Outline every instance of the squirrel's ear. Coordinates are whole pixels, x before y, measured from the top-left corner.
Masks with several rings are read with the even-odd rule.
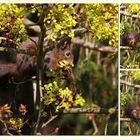
[[[60,47],[64,50],[65,49],[71,49],[70,41],[65,41],[62,47]]]

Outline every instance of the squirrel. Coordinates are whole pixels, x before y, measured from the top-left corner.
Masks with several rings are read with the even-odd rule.
[[[4,58],[7,60],[1,62],[1,58],[2,57],[3,59],[3,55],[0,57],[0,63],[2,66],[0,69],[0,77],[2,77],[5,75],[15,75],[32,76],[36,75],[37,60],[36,55],[30,56],[30,55],[18,53],[19,54],[16,54],[15,62],[13,63],[8,59]],[[63,48],[61,47],[56,47],[49,51],[45,53],[44,58],[44,70],[50,69],[54,70],[58,70],[60,67],[61,61],[63,64],[63,62],[67,64],[65,65],[69,65],[72,66],[73,64],[73,56],[72,51],[70,46],[64,46]],[[28,53],[28,51],[32,54],[36,54],[37,52],[37,46],[38,38],[36,37],[32,37],[32,38],[25,41],[18,47],[21,49],[23,49],[27,51]],[[14,53],[13,55],[15,55]]]
[[[140,105],[134,104],[131,104],[127,105],[127,106],[125,110],[125,113],[126,117],[129,117],[135,121],[139,120],[140,118]]]
[[[133,48],[135,48],[139,46],[140,44],[140,33],[132,32],[125,32],[122,38],[121,39],[121,45],[125,46],[129,46]]]
[[[60,67],[61,61],[63,64],[63,62],[67,64],[65,65],[73,66],[73,56],[71,47],[69,45],[65,46],[65,45],[62,47],[56,47],[49,51],[45,53],[44,58],[44,69],[58,70]],[[21,54],[17,55],[17,62],[18,66],[22,69],[26,69],[26,70],[30,67],[34,68],[35,70],[36,64],[36,56],[28,56],[24,54]],[[20,48],[23,49],[27,50],[28,53],[28,51],[32,54],[36,54],[37,50],[37,46],[38,38],[34,37],[32,38],[31,38],[27,40],[20,45]],[[22,66],[24,59],[27,59],[24,61],[29,61],[25,64],[27,65]]]

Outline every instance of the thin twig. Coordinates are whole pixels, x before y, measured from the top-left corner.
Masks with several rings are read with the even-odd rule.
[[[93,135],[96,135],[99,131],[95,120],[94,113],[93,116],[92,123],[94,128],[94,132]]]
[[[120,121],[125,121],[127,122],[134,121],[130,118],[120,118]]]
[[[140,48],[138,47],[133,48],[129,46],[120,46],[120,49],[127,50],[140,50]]]
[[[110,115],[109,113],[106,119],[106,121],[104,133],[105,137],[107,134],[108,128],[109,118],[110,120]]]
[[[6,124],[3,120],[0,119],[0,129],[2,134],[5,135],[12,135],[9,131]]]
[[[57,115],[55,115],[51,117],[47,122],[42,125],[42,128],[45,127],[55,119],[59,116]]]

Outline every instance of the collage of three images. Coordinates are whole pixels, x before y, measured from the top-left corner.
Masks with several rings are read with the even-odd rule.
[[[41,136],[52,135],[74,135],[96,136],[140,136],[140,4],[134,3],[110,4],[104,3],[82,4],[78,3],[64,4],[36,4],[20,4],[0,4],[0,135],[33,135]]]

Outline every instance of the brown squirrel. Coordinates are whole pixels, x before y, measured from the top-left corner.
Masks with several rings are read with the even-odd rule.
[[[140,119],[140,105],[134,104],[131,104],[127,105],[127,106],[125,110],[125,113],[126,117],[130,117],[131,119],[135,120],[135,121]]]
[[[73,63],[73,56],[72,51],[70,46],[64,46],[66,47],[61,48],[63,47],[56,47],[46,53],[44,57],[44,62],[45,68],[51,69],[53,70],[57,70],[59,68],[60,64],[60,62],[64,62],[68,65],[71,65],[72,67]],[[21,47],[24,48],[28,49],[31,53],[35,54],[35,53],[37,50],[37,45],[36,47],[38,39],[39,38],[34,38],[36,37],[29,39],[21,44]]]
[[[3,62],[0,62],[3,66],[0,69],[0,77],[4,76],[5,75],[19,75],[28,76],[32,76],[36,75],[36,68],[37,64],[36,57],[35,55],[33,56],[28,55],[19,53],[16,56],[16,61],[15,63],[11,63],[9,60],[9,59]],[[51,50],[47,52],[46,53],[44,57],[44,70],[48,69],[57,70],[60,68],[60,63],[63,62],[67,64],[65,65],[73,65],[73,55],[70,46],[64,46],[63,48],[59,47],[56,47]],[[31,54],[36,54],[37,50],[37,46],[38,38],[34,37],[25,41],[19,46],[21,50],[22,49],[27,50],[28,53],[28,50]],[[0,58],[1,61],[1,58],[2,57],[3,59],[3,54],[2,56]],[[14,53],[13,55],[15,55]]]
[[[139,46],[140,44],[140,33],[132,32],[125,32],[123,36],[122,38],[121,36],[121,45],[125,46],[129,46],[133,48],[135,48]]]

